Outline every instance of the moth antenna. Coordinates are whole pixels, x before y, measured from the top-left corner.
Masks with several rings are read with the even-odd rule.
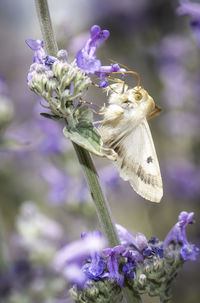
[[[137,84],[138,90],[140,88],[141,84],[141,82],[140,77],[138,73],[133,71],[126,71],[122,72],[118,71],[120,72],[104,72],[104,74],[132,74],[136,76],[137,80]]]
[[[128,73],[136,75],[136,76],[138,83],[137,82],[138,89],[141,85],[141,82],[139,74],[137,72],[131,71],[131,69],[125,65],[118,62],[114,60],[110,59],[107,59],[114,63],[118,64],[120,66],[125,68],[126,69],[128,70],[124,72],[112,72],[114,73],[118,73],[122,74],[125,73],[129,74]]]
[[[118,62],[114,60],[109,58],[108,60],[119,65],[119,66],[123,67],[129,71],[131,71],[131,69],[125,65]]]
[[[123,85],[121,94],[123,94],[124,93],[125,85],[128,85],[125,83],[126,82],[122,80],[117,78],[113,78],[109,76],[108,77],[107,76],[108,80],[112,81],[116,83],[116,82],[124,84]],[[119,92],[117,92],[112,88],[111,87],[109,88],[117,94],[119,94]]]
[[[111,77],[112,76],[107,76],[107,79],[113,82],[123,83],[125,87],[125,84],[129,87],[127,88],[133,88],[131,86],[125,83],[125,81],[124,81],[120,79]],[[118,92],[115,93],[120,94]],[[113,89],[112,89],[113,91],[115,90]]]

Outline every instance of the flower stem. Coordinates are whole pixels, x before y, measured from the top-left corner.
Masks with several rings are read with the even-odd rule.
[[[96,208],[98,217],[102,227],[108,239],[109,243],[111,247],[118,245],[119,245],[119,240],[116,231],[114,223],[109,206],[104,196],[99,182],[97,173],[90,155],[88,151],[87,151],[81,147],[74,143],[73,144],[76,152],[81,166],[82,166],[88,185],[91,192],[91,195],[94,201]]]
[[[99,220],[104,232],[107,237],[109,242],[109,246],[112,247],[120,244],[119,240],[109,206],[104,196],[98,179],[98,175],[95,168],[89,152],[81,147],[74,143],[73,145],[80,163],[82,167],[89,187],[91,192],[91,195],[94,201],[96,208],[97,213]],[[43,37],[45,44],[46,50],[49,55],[56,56],[58,48],[54,35],[49,12],[48,4],[47,0],[35,0],[38,16]],[[128,303],[139,303],[141,302],[138,298],[134,296],[132,292],[129,289],[123,292]]]
[[[52,25],[49,11],[48,4],[47,0],[35,0],[35,3],[36,7],[41,30],[46,50],[49,55],[56,56],[58,49]]]

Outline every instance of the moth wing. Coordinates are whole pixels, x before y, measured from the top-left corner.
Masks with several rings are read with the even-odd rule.
[[[146,199],[155,202],[160,202],[163,195],[163,191],[162,180],[158,161],[150,129],[146,119],[143,119],[141,123],[137,126],[126,136],[124,136],[123,140],[120,140],[120,143],[113,148],[118,155],[116,162],[115,162],[120,172],[120,175],[124,180],[129,181],[134,190],[140,195]]]

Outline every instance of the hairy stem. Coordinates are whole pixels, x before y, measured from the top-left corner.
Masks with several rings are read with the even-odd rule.
[[[112,247],[120,244],[114,223],[109,206],[104,195],[99,182],[97,173],[90,155],[88,151],[77,145],[78,144],[73,143],[74,148],[75,150],[81,166],[83,170],[95,204],[97,213],[100,223],[109,242],[109,246]],[[48,4],[47,0],[35,0],[38,16],[43,37],[45,44],[46,50],[49,55],[56,56],[58,48],[54,35],[49,12]],[[124,292],[124,295],[128,303],[142,303],[139,299],[133,295],[132,291],[127,288]]]
[[[109,206],[104,196],[99,182],[97,173],[90,155],[88,151],[87,151],[81,147],[74,143],[73,144],[80,163],[83,169],[89,188],[96,207],[97,214],[102,227],[108,239],[109,243],[111,247],[115,246],[119,244],[119,240],[116,231],[114,223]]]
[[[48,54],[54,56],[56,56],[58,49],[52,25],[49,11],[48,4],[47,0],[35,0],[35,3],[36,7],[41,30],[43,38],[45,44],[45,48]]]

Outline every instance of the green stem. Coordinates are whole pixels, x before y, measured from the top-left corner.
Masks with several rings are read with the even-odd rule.
[[[101,187],[99,183],[98,176],[89,152],[84,149],[76,144],[74,142],[73,144],[76,152],[81,166],[82,166],[88,185],[91,192],[91,195],[94,201],[96,208],[98,217],[102,227],[108,239],[109,243],[111,247],[118,245],[119,245],[119,240],[116,231],[114,223],[109,206],[103,194]]]
[[[46,50],[48,55],[56,56],[58,49],[52,25],[49,11],[48,4],[47,0],[35,0],[35,3],[36,7],[41,30]]]
[[[120,244],[114,223],[109,206],[104,196],[99,182],[97,173],[90,155],[88,151],[77,145],[78,144],[73,143],[73,145],[80,163],[83,169],[88,185],[90,189],[92,198],[93,198],[100,223],[107,237],[109,242],[109,246],[112,247]],[[43,37],[45,44],[46,50],[49,55],[56,56],[58,48],[54,35],[49,12],[47,0],[35,0],[38,16]],[[128,303],[141,303],[140,298],[134,296],[134,294],[128,289],[123,290],[125,298]]]

